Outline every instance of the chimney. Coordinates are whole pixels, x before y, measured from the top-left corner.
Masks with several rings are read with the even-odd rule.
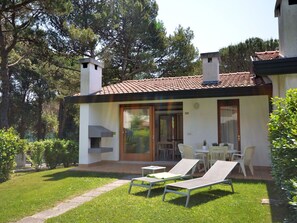
[[[295,0],[278,0],[276,1],[275,10],[275,17],[278,17],[279,37],[279,42],[280,54],[281,54],[285,57],[297,57],[297,22],[296,24],[297,18],[297,1]]]
[[[208,53],[202,53],[200,54],[202,61],[203,79],[203,84],[218,84],[220,80],[219,79],[219,65],[220,59],[219,52],[212,52]]]
[[[86,95],[95,93],[102,90],[102,68],[104,68],[104,64],[92,58],[84,58],[79,60],[81,64],[81,71],[80,94],[82,95]]]

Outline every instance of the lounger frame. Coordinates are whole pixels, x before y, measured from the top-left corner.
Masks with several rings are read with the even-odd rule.
[[[232,192],[233,193],[234,193],[234,189],[233,184],[231,179],[226,179],[227,176],[233,169],[236,166],[237,162],[223,161],[217,161],[207,172],[203,177],[194,179],[188,180],[181,182],[169,184],[165,186],[163,195],[162,200],[165,201],[165,197],[167,193],[173,193],[181,195],[186,196],[186,200],[185,207],[189,207],[188,206],[190,200],[191,192],[198,189],[206,187],[210,187],[214,185],[221,184],[227,184],[231,186]],[[215,174],[216,172],[217,171],[218,171],[216,175],[212,178],[211,176]],[[220,168],[222,171],[221,175],[220,173]],[[180,191],[182,190],[187,190],[185,191]]]
[[[196,166],[199,161],[198,159],[183,159],[177,163],[168,173],[176,174],[178,176],[164,179],[160,179],[151,177],[142,177],[132,178],[130,182],[130,186],[129,187],[128,192],[130,195],[132,187],[135,186],[146,188],[148,189],[147,196],[148,197],[150,197],[151,191],[153,187],[154,186],[159,183],[164,183],[168,181],[175,180],[179,180],[191,178],[194,173],[196,169]]]

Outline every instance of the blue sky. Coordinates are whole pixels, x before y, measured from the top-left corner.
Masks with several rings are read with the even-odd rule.
[[[185,28],[190,27],[194,32],[195,37],[193,41],[194,44],[198,49],[200,53],[217,51],[221,48],[244,41],[249,38],[254,37],[258,37],[267,40],[271,38],[278,38],[278,22],[274,15],[275,0],[156,0],[159,7],[158,19],[163,21],[167,31],[167,34],[172,34],[173,32],[179,24]]]

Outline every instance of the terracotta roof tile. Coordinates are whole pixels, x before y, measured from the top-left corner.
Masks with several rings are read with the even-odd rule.
[[[129,80],[119,83],[103,87],[101,91],[96,94],[97,95],[127,94],[134,93],[160,92],[169,91],[193,90],[206,89],[230,88],[243,87],[251,87],[266,84],[261,77],[254,77],[251,73],[247,72],[237,72],[239,73],[220,74],[220,82],[217,84],[210,84],[206,85],[201,82],[203,82],[202,75],[161,78],[148,79],[136,80]]]
[[[283,57],[280,53],[279,51],[266,51],[264,52],[255,52],[255,55],[254,60],[269,60],[278,59]]]

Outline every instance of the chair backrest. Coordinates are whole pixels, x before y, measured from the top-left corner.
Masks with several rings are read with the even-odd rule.
[[[182,159],[183,158],[189,159],[193,159],[195,158],[195,154],[192,146],[191,146],[184,144],[178,144],[179,151],[180,151]]]
[[[209,158],[211,161],[218,160],[226,160],[226,155],[228,150],[228,146],[211,146],[209,149]]]
[[[244,163],[245,165],[249,165],[251,162],[253,158],[255,151],[255,146],[250,146],[245,148],[243,157]]]
[[[202,177],[202,179],[205,179],[213,181],[221,181],[225,179],[230,173],[237,164],[237,162],[231,161],[225,161],[217,160],[211,167]]]
[[[168,171],[169,173],[178,174],[182,175],[183,176],[187,175],[190,170],[195,170],[195,168],[199,160],[197,159],[186,159],[184,158],[178,162],[172,169]],[[193,171],[192,172],[193,174]]]
[[[232,143],[220,143],[219,146],[223,146],[227,145],[229,150],[234,150],[234,144]]]

